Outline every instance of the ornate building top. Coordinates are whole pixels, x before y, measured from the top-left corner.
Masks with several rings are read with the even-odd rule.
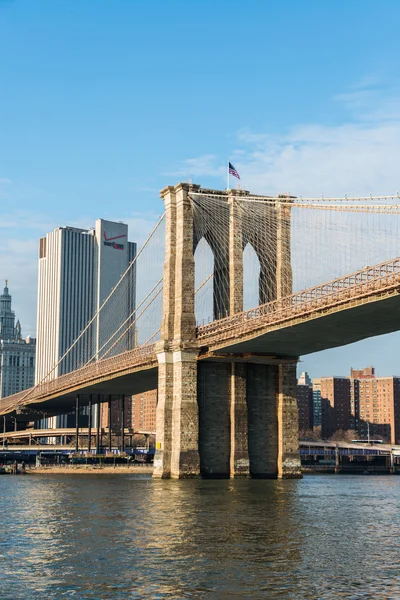
[[[8,284],[8,280],[5,280],[5,285],[2,296],[0,294],[0,339],[15,340],[21,340],[21,326],[19,322],[17,322],[17,326],[15,326],[15,314],[11,307],[12,296],[9,293]]]

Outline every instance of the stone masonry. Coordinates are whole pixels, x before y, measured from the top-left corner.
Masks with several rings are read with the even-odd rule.
[[[300,477],[297,441],[296,365],[282,359],[282,365],[275,358],[258,356],[254,357],[217,356],[198,361],[199,350],[196,338],[194,307],[194,227],[190,193],[201,193],[199,185],[179,184],[174,187],[166,187],[161,193],[166,208],[166,251],[164,267],[163,312],[161,339],[157,347],[159,369],[156,450],[153,476],[178,478],[193,477]],[[257,239],[249,240],[245,233],[251,230],[242,204],[235,199],[249,192],[227,190],[226,194],[229,213],[229,246],[224,251],[228,261],[214,266],[220,277],[223,269],[229,268],[229,298],[214,298],[214,311],[225,311],[231,315],[243,310],[243,248],[245,243],[250,242],[259,256],[266,250],[257,246]],[[271,290],[275,290],[275,297],[285,295],[291,288],[290,239],[287,228],[281,226],[283,219],[290,219],[290,207],[277,202],[275,210],[269,203],[268,210],[269,223],[276,223],[275,255],[262,262],[268,268],[260,276],[260,301],[271,300]],[[214,295],[218,293],[219,286],[214,286]]]

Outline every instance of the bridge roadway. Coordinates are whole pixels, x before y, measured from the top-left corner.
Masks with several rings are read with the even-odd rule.
[[[296,360],[299,356],[352,343],[367,338],[400,330],[400,257],[289,296],[198,328],[199,360],[282,362],[281,357]],[[0,414],[18,414],[18,420],[35,419],[35,410],[41,415],[45,412],[49,415],[70,411],[75,404],[76,395],[80,393],[82,405],[87,404],[90,395],[132,395],[156,388],[158,371],[155,345],[151,344],[89,365],[44,384],[5,398],[0,401]]]
[[[28,438],[32,443],[36,445],[35,439],[39,438],[70,437],[74,437],[76,434],[76,427],[72,428],[58,428],[55,433],[55,429],[31,429],[5,432],[0,432],[0,443],[3,439],[7,440],[20,439]],[[125,427],[124,430],[124,435],[128,436],[141,435],[155,435],[155,431],[142,430],[134,431],[133,429]],[[79,427],[79,436],[89,436],[89,429],[86,427]],[[103,435],[108,434],[108,428],[102,427],[99,432]],[[95,437],[97,432],[96,428],[92,427],[90,436]],[[113,435],[121,435],[121,429],[111,431]]]

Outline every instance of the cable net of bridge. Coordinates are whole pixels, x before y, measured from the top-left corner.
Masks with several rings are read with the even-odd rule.
[[[69,346],[62,354],[46,375],[34,387],[22,395],[21,403],[25,402],[42,387],[61,376],[133,350],[140,351],[147,348],[157,340],[160,334],[163,280],[163,266],[165,246],[165,216],[163,213],[151,233],[125,271],[120,276],[118,282],[105,298],[102,298],[100,308],[91,317],[76,339],[72,340]]]
[[[357,198],[309,198],[250,196],[245,193],[229,198],[226,193],[209,194],[205,191],[191,194],[194,218],[196,281],[197,294],[195,304],[197,324],[201,325],[228,316],[232,310],[230,306],[231,289],[229,260],[233,253],[228,253],[233,234],[237,247],[233,249],[234,256],[243,253],[243,274],[239,273],[234,285],[243,287],[243,311],[344,277],[350,274],[400,257],[400,241],[399,234],[400,204],[398,196],[361,197]],[[235,203],[235,215],[232,211],[231,202]]]

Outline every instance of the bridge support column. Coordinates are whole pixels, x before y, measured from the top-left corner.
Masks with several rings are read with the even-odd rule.
[[[161,193],[165,205],[166,217],[166,244],[164,268],[163,313],[161,332],[161,341],[156,350],[159,366],[156,447],[154,477],[171,477],[175,478],[198,477],[200,472],[198,445],[197,365],[197,349],[195,329],[194,300],[193,214],[188,192],[199,187],[180,184],[172,188],[165,188]]]
[[[199,362],[198,367],[198,384],[197,395],[199,411],[199,436],[200,470],[203,478],[230,478],[231,444],[230,413],[231,386],[231,364],[227,362],[211,361],[213,362]]]
[[[277,399],[277,369],[276,365],[271,365],[248,363],[246,367],[246,388],[248,408],[249,459],[250,463],[250,473],[253,478],[276,478],[278,474],[278,436]]]
[[[230,304],[230,315],[243,311],[243,230],[242,207],[235,195],[235,191],[230,191],[229,204],[229,290],[230,296],[229,300]]]
[[[246,364],[233,362],[230,365],[230,384],[229,388],[230,404],[229,408],[230,426],[230,464],[229,472],[231,478],[238,477],[245,477],[249,475],[248,436],[248,416],[246,392]],[[230,189],[229,196],[229,279],[230,303],[230,316],[243,311],[243,293],[244,289],[243,276],[243,207],[240,201],[243,192]]]
[[[197,386],[197,349],[186,349],[173,352],[161,352],[157,354],[159,365],[158,390],[158,399],[156,421],[157,430],[153,477],[158,478],[189,478],[198,477],[200,472],[199,453]]]
[[[278,366],[278,401],[277,405],[278,427],[278,478],[301,478],[301,467],[298,449],[298,412],[296,394],[296,389],[297,381],[295,364],[287,364]]]
[[[75,452],[78,453],[79,447],[79,418],[80,408],[79,395],[76,396],[75,413]]]
[[[199,444],[199,413],[197,399],[197,348],[193,349],[185,348],[184,350],[174,351],[173,356],[174,382],[173,389],[172,422],[171,469],[171,478],[192,478],[199,477],[200,473]]]
[[[121,454],[125,452],[125,398],[122,394],[121,399],[121,443],[120,450]]]
[[[108,452],[111,453],[112,451],[112,397],[110,394],[108,397]]]
[[[96,415],[96,455],[100,455],[100,428],[101,408],[100,395],[97,396]]]
[[[283,365],[278,365],[276,359],[265,358],[264,364],[259,362],[230,362],[227,356],[225,360],[199,361],[197,395],[199,411],[199,446],[201,475],[206,478],[244,477],[250,475],[254,478],[288,478],[301,477],[300,464],[298,452],[298,419],[296,393],[296,364],[289,362]]]
[[[292,278],[291,255],[291,232],[290,228],[291,216],[291,200],[289,197],[286,202],[278,201],[276,206],[277,216],[277,235],[276,258],[276,298],[280,299],[292,294]]]
[[[246,365],[242,363],[236,363],[213,361],[200,361],[198,365],[198,385],[197,394],[199,410],[199,439],[200,467],[201,475],[206,478],[222,478],[245,477],[249,475],[248,438],[246,391]]]
[[[169,478],[171,475],[171,457],[172,435],[172,414],[173,392],[173,355],[161,341],[158,354],[157,352],[158,366],[158,387],[156,417],[156,451],[154,459],[154,464],[153,477],[158,478]]]
[[[88,413],[88,453],[91,454],[91,445],[92,439],[91,441],[92,435],[92,395],[89,396]]]
[[[230,410],[230,477],[233,478],[249,476],[248,431],[248,412],[246,392],[246,365],[243,363],[231,363],[231,387]]]

